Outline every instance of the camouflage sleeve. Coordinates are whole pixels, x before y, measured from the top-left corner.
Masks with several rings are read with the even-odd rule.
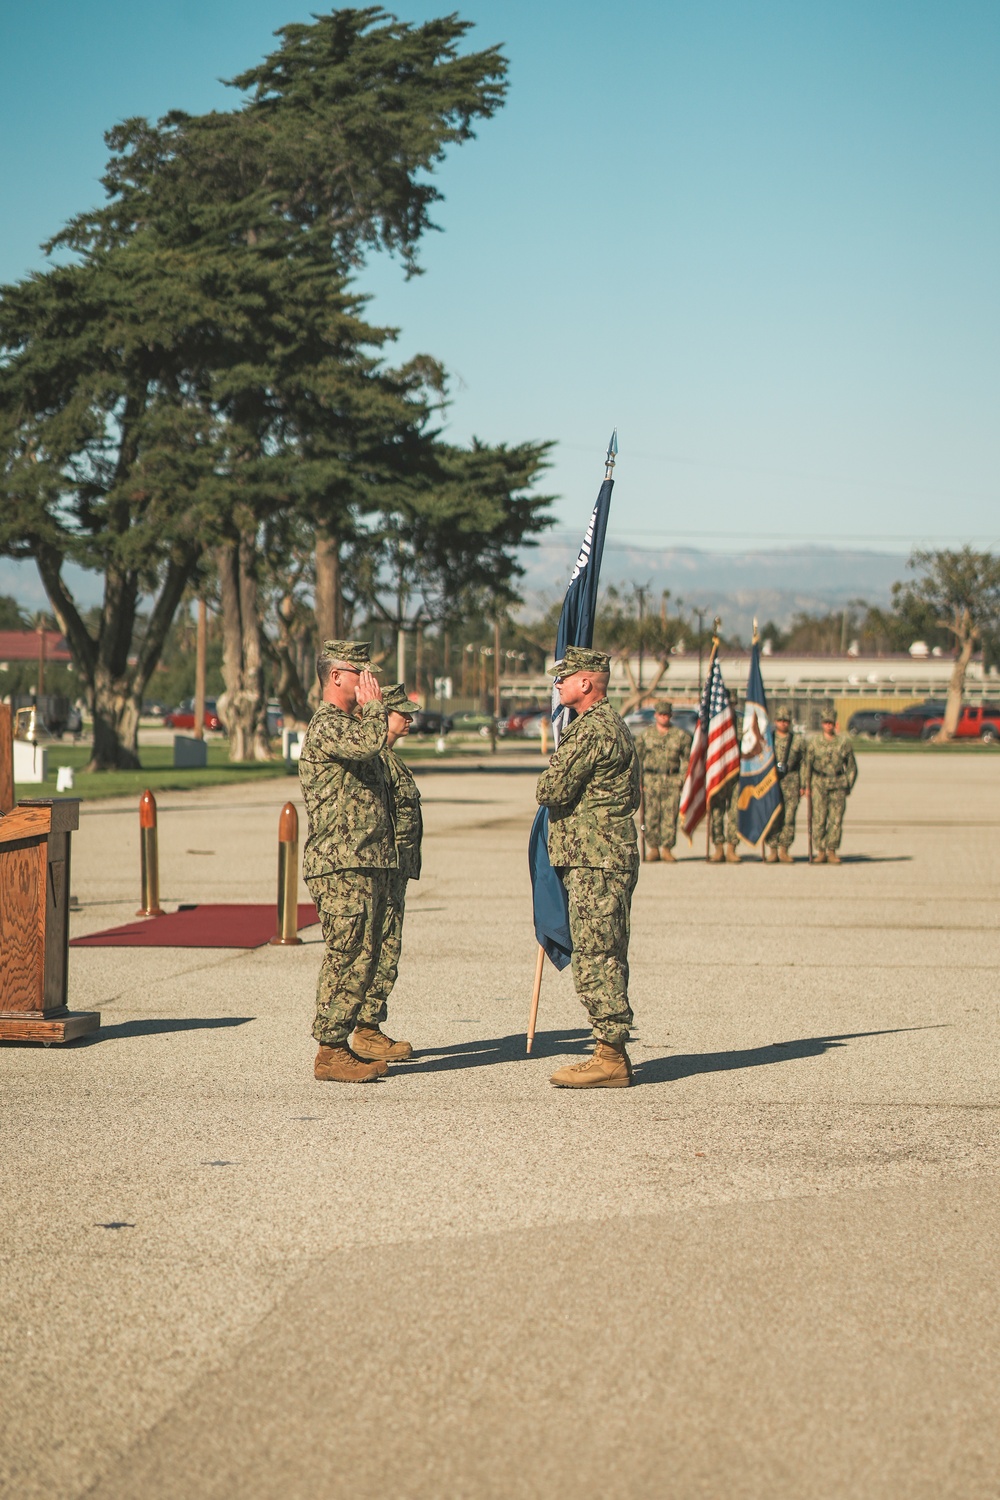
[[[808,792],[810,784],[811,760],[810,742],[807,738],[804,743],[801,760],[801,765],[800,788],[803,794]]]
[[[689,759],[693,741],[692,735],[686,731],[682,731],[681,753],[685,760]]]
[[[848,785],[848,793],[852,790],[856,782],[858,774],[858,768],[857,763],[852,745],[848,742],[846,746],[846,752],[844,766],[847,777]]]
[[[644,764],[647,748],[645,736],[645,731],[635,737],[634,744],[636,756],[640,767],[640,772],[644,768]]]
[[[365,761],[378,756],[387,743],[387,713],[381,701],[373,700],[364,705],[359,718],[340,712],[318,716],[310,725],[310,752],[314,759]]]
[[[577,800],[591,775],[592,765],[587,736],[583,729],[583,720],[579,719],[571,726],[573,733],[566,733],[552,757],[549,767],[539,778],[536,789],[536,797],[539,804],[553,808],[570,807]]]

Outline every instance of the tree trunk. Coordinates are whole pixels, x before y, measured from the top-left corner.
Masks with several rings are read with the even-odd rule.
[[[341,639],[343,630],[343,609],[340,574],[340,541],[339,536],[317,529],[315,553],[315,612],[319,644],[328,639]]]
[[[946,708],[941,728],[935,738],[937,742],[948,742],[954,737],[961,713],[966,671],[974,649],[974,634],[971,632],[960,644],[951,673]]]
[[[288,594],[281,602],[278,608],[278,639],[274,652],[277,668],[277,679],[275,685],[275,693],[281,705],[286,727],[291,727],[293,723],[299,727],[307,725],[311,716],[310,706],[296,659],[298,645],[292,630],[292,623],[295,613],[295,600]]]
[[[229,755],[232,762],[263,761],[272,759],[267,733],[266,701],[264,687],[264,655],[257,582],[256,537],[252,521],[248,521],[238,540],[225,543],[216,551],[222,607],[223,652],[222,670],[226,689],[219,701],[220,712],[229,737]]]

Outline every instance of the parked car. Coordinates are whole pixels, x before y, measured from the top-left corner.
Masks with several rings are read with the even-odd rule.
[[[450,717],[435,711],[415,709],[412,717],[410,733],[440,736],[448,733],[452,727],[452,721]]]
[[[530,721],[539,717],[541,713],[540,708],[534,708],[517,710],[506,718],[498,719],[497,732],[501,737],[522,736],[525,731],[525,725]]]
[[[282,707],[277,699],[272,699],[266,704],[267,728],[268,737],[273,738],[281,734],[284,724],[284,717]]]
[[[489,738],[494,724],[492,715],[467,711],[453,715],[451,721],[451,732],[460,733],[475,733],[485,738]]]
[[[906,739],[919,739],[925,726],[929,720],[942,715],[946,704],[941,700],[928,699],[922,703],[912,705],[898,713],[888,713],[877,731],[877,738],[884,741],[895,738]]]
[[[877,737],[884,722],[890,715],[888,710],[868,710],[857,712],[851,715],[847,724],[847,731],[852,735],[871,737]]]
[[[193,699],[187,699],[178,708],[164,714],[164,723],[166,727],[176,730],[193,730],[195,718]],[[209,731],[221,731],[223,726],[217,712],[216,698],[205,698],[204,728]]]
[[[1000,705],[984,703],[978,706],[963,706],[954,734],[955,738],[977,738],[987,743],[1000,743]],[[922,731],[922,737],[928,739],[937,734],[943,724],[943,718],[939,717],[926,721]]]

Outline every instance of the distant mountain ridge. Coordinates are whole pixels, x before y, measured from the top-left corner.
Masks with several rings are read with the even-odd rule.
[[[768,550],[752,549],[719,553],[691,548],[665,548],[661,550],[615,543],[609,536],[601,573],[602,585],[650,584],[647,608],[658,611],[662,591],[669,588],[671,613],[682,600],[685,614],[701,606],[708,617],[719,613],[727,630],[748,637],[754,617],[786,627],[797,612],[822,613],[842,609],[856,598],[881,607],[890,603],[892,582],[906,577],[906,555],[863,550],[810,546]],[[537,549],[525,549],[520,559],[527,572],[522,583],[525,614],[536,614],[553,603],[564,592],[578,549],[568,538],[544,538]]]

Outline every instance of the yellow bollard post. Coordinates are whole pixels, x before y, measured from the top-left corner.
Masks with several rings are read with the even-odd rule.
[[[159,902],[159,888],[157,818],[156,802],[152,792],[147,789],[141,796],[139,806],[141,864],[141,906],[135,915],[156,916],[164,914]]]
[[[300,945],[302,940],[297,937],[298,889],[298,816],[295,806],[290,802],[286,802],[279,816],[279,841],[277,919],[278,928],[276,936],[270,940],[270,945],[283,946]]]

